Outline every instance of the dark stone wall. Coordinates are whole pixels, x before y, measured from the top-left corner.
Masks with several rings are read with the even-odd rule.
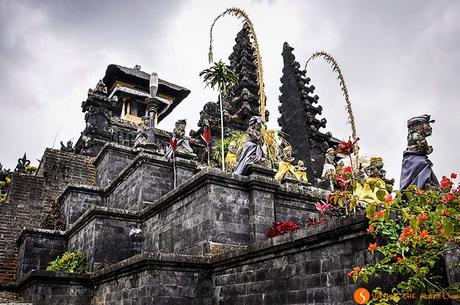
[[[249,243],[249,232],[248,193],[229,184],[225,186],[212,183],[196,185],[187,184],[175,191],[178,196],[172,196],[164,201],[152,207],[146,212],[147,218],[144,223],[145,241],[142,252],[151,252],[201,254],[203,250],[202,246],[208,241],[217,243],[239,245]]]
[[[88,266],[91,271],[101,268],[120,261],[140,253],[143,240],[143,236],[140,223],[135,220],[133,216],[102,209],[91,211],[75,226],[69,234],[68,245],[68,250],[82,252],[87,256]]]
[[[64,224],[66,229],[67,229],[82,215],[92,206],[105,206],[105,198],[102,191],[98,188],[82,187],[67,187],[65,194],[61,197],[60,204],[61,218]]]
[[[59,272],[55,273],[39,271],[32,271],[24,281],[19,283],[19,290],[24,302],[29,302],[35,305],[90,305],[92,297],[92,288],[88,281],[89,277],[88,275],[83,275]],[[34,281],[30,281],[32,277]]]
[[[91,305],[125,304],[130,305],[156,304],[161,305],[171,304],[190,305],[211,305],[210,284],[210,276],[197,270],[180,270],[183,268],[151,267],[151,269],[134,274],[119,277],[116,281],[105,282],[97,285],[94,291],[94,297]]]
[[[22,233],[18,241],[19,247],[19,253],[17,273],[17,279],[21,279],[25,274],[32,270],[45,270],[49,263],[65,252],[67,248],[67,242],[63,232],[38,229],[30,229],[22,232]]]
[[[135,157],[138,151],[134,149],[112,143],[107,143],[101,151],[96,158],[95,162],[96,170],[96,185],[102,188],[107,187],[120,173]]]
[[[368,244],[364,226],[348,226],[347,232],[344,231],[345,227],[335,227],[328,224],[302,230],[291,235],[284,235],[258,244],[252,251],[258,251],[259,255],[230,259],[217,263],[213,271],[214,297],[215,304],[229,305],[234,304],[329,304],[355,304],[353,297],[354,290],[358,287],[346,274],[355,266],[369,263],[373,260],[367,250]]]

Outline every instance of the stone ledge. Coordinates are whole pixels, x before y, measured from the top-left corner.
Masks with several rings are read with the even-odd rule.
[[[98,216],[100,216],[111,219],[115,219],[128,220],[138,222],[140,222],[140,218],[138,212],[133,212],[127,211],[123,209],[111,208],[99,206],[93,206],[80,216],[65,233],[66,237],[69,238],[83,227],[92,220]]]
[[[211,256],[198,256],[178,254],[168,253],[143,253],[134,256],[127,259],[111,265],[95,272],[91,275],[92,281],[99,281],[108,277],[121,276],[121,274],[133,273],[153,266],[164,267],[170,267],[182,269],[210,269],[211,260]]]
[[[109,150],[115,150],[122,151],[127,154],[131,154],[134,155],[139,154],[140,150],[122,145],[111,142],[107,142],[95,158],[93,162],[94,166],[97,166],[105,155],[107,154]]]
[[[24,289],[29,285],[36,282],[46,283],[53,284],[61,284],[59,285],[68,284],[76,284],[84,286],[91,286],[90,278],[90,274],[79,274],[63,272],[41,271],[33,270],[24,275],[23,279],[20,279],[16,286],[16,290],[20,291]]]
[[[49,230],[45,229],[33,228],[25,227],[19,236],[16,241],[16,244],[19,245],[23,242],[27,234],[29,236],[40,237],[51,237],[66,238],[65,234],[66,232],[65,231],[55,230]]]

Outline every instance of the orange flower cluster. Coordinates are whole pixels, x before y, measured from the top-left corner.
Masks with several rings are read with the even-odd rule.
[[[405,227],[403,230],[399,239],[400,242],[401,240],[401,242],[407,239],[407,237],[412,236],[414,236],[415,232],[414,231],[412,228],[413,227]]]
[[[385,210],[382,210],[378,212],[374,215],[374,220],[377,220],[385,214]]]
[[[353,268],[353,270],[348,273],[348,275],[351,279],[354,275],[358,275],[360,273],[361,269],[361,267],[359,266],[357,266]]]
[[[371,243],[368,248],[368,251],[372,252],[376,250],[378,247],[377,243]]]

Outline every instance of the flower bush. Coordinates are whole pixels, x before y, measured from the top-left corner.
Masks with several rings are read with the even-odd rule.
[[[57,271],[73,273],[87,273],[88,271],[86,264],[86,258],[84,254],[77,252],[65,252],[62,256],[51,262],[48,266],[46,270],[49,271]]]
[[[399,295],[407,293],[415,293],[448,292],[459,291],[460,287],[453,285],[449,287],[442,287],[441,278],[438,273],[441,255],[460,245],[460,187],[454,188],[453,180],[458,176],[453,173],[450,178],[443,176],[439,187],[433,187],[428,190],[419,190],[414,185],[403,191],[395,191],[394,196],[377,191],[377,200],[369,201],[365,207],[366,214],[369,221],[368,233],[374,238],[374,242],[370,243],[368,249],[376,258],[376,263],[363,266],[357,266],[348,274],[355,282],[359,281],[368,282],[369,278],[376,275],[385,274],[397,278],[397,283],[387,298],[381,297],[372,299],[368,304],[397,304],[400,299]],[[373,292],[381,296],[381,288],[376,288]]]
[[[275,222],[273,223],[271,228],[266,232],[266,236],[270,238],[272,238],[276,236],[286,234],[286,233],[294,231],[298,229],[298,225],[295,223],[291,221],[284,221],[280,222]]]
[[[0,180],[0,203],[5,202],[6,202],[7,199],[9,186],[11,182],[11,178],[8,176],[7,176],[2,180]]]

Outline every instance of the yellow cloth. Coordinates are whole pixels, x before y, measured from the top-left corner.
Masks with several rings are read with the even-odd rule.
[[[384,190],[387,194],[389,193],[385,190],[386,188],[385,182],[382,179],[378,178],[369,178],[364,182],[362,184],[358,182],[355,186],[353,190],[354,195],[358,196],[359,201],[370,201],[368,200],[378,201],[377,196],[376,194],[378,190]],[[370,189],[372,184],[374,186],[374,190]]]
[[[228,168],[233,170],[236,166],[237,163],[236,154],[229,152],[228,152],[226,157],[225,159],[225,163]]]
[[[294,165],[293,165],[290,163],[285,161],[281,161],[279,164],[278,170],[275,176],[275,179],[279,181],[281,181],[289,171],[290,172],[294,175]]]
[[[294,174],[297,179],[297,180],[305,182],[309,182],[308,181],[307,173],[302,171],[298,171],[294,172]]]

